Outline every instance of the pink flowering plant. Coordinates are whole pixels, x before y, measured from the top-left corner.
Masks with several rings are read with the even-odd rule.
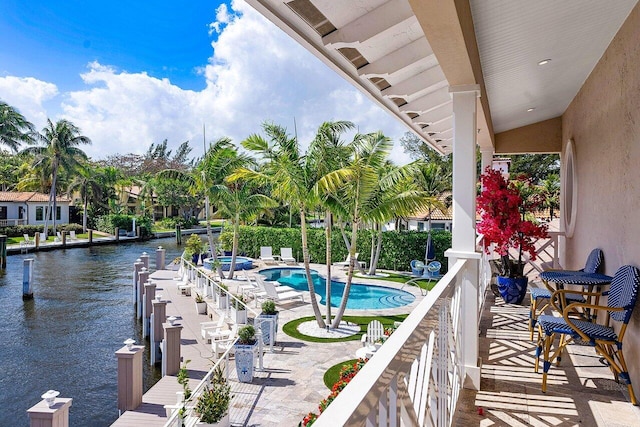
[[[527,214],[532,212],[544,202],[544,198],[530,179],[523,175],[516,176],[514,180],[510,181],[506,180],[499,171],[487,167],[481,178],[483,189],[477,200],[477,209],[481,219],[477,226],[478,232],[484,235],[484,243],[485,251],[489,253],[491,244],[495,244],[494,249],[501,259],[501,276],[514,278],[523,276],[524,264],[522,258],[523,252],[528,253],[532,260],[536,259],[535,243],[538,239],[547,237],[547,225],[538,223],[533,220],[527,219]],[[518,249],[518,260],[511,260],[508,253],[511,248]]]

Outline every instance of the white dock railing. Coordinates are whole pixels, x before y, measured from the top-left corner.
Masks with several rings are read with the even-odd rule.
[[[204,296],[212,298],[213,303],[219,298],[226,298],[225,309],[214,308],[209,304],[210,309],[215,309],[219,315],[229,317],[230,303],[234,300],[254,316],[254,325],[257,329],[256,336],[262,338],[261,328],[266,321],[265,327],[269,327],[273,331],[272,319],[262,319],[256,320],[258,313],[243,302],[239,300],[227,290],[219,285],[223,284],[210,272],[203,268],[199,268],[189,260],[181,257],[180,271],[187,276],[190,282],[194,285],[195,291]],[[176,407],[163,427],[188,427],[195,426],[198,421],[198,415],[193,411],[199,396],[210,385],[213,374],[220,364],[224,363],[227,381],[229,377],[229,356],[232,349],[232,345],[214,365],[193,391],[189,399],[183,402],[178,402],[172,406]],[[258,363],[257,370],[263,370],[263,345],[262,340],[258,339],[259,346],[258,351]],[[272,343],[268,348],[273,351]],[[185,408],[181,412],[180,408]]]
[[[462,314],[466,311],[463,306],[465,300],[471,303],[476,297],[474,291],[484,296],[480,291],[479,268],[475,259],[458,259],[435,287],[414,310],[338,396],[319,417],[314,426],[322,427],[347,426],[451,426],[460,392],[467,375],[464,359],[471,369],[478,359],[469,362],[470,356],[477,355],[478,324],[474,321],[464,320]],[[474,335],[475,350],[465,340],[465,335]]]

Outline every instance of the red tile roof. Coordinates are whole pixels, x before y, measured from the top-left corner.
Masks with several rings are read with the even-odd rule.
[[[50,196],[47,194],[35,192],[10,192],[0,191],[0,202],[23,202],[21,203],[30,202],[48,202]],[[67,198],[63,196],[57,196],[56,198],[58,202],[71,202],[71,199]]]

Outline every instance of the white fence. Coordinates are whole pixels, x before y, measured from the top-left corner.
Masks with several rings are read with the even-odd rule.
[[[339,395],[320,416],[314,425],[319,427],[350,426],[449,426],[452,422],[460,392],[470,368],[477,367],[477,359],[469,362],[469,356],[477,355],[478,317],[461,315],[469,304],[476,310],[481,307],[486,283],[480,284],[479,275],[483,268],[478,268],[478,261],[473,259],[458,259],[435,287],[415,309]]]

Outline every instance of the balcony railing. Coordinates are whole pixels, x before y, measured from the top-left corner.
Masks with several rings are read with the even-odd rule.
[[[480,271],[486,276],[486,267],[478,268],[477,259],[457,259],[434,288],[399,327],[315,422],[314,426],[331,427],[337,425],[360,426],[447,426],[451,425],[460,391],[471,368],[478,366],[477,354],[478,316],[462,316],[470,308],[479,311],[488,281],[480,280]]]
[[[536,251],[536,259],[532,260],[526,253],[523,253],[523,260],[525,263],[525,267],[524,274],[528,276],[531,274],[536,274],[549,269],[559,269],[561,268],[559,256],[559,237],[564,236],[564,232],[554,231],[550,231],[548,239],[540,239],[535,243]],[[516,249],[510,249],[510,255],[515,259],[517,259],[518,254]]]
[[[0,219],[0,227],[14,226],[23,225],[27,225],[27,219]]]

